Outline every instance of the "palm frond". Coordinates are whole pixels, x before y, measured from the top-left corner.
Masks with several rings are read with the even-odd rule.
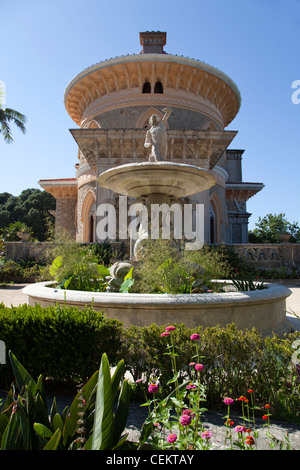
[[[6,142],[9,143],[13,141],[8,123],[12,120],[16,126],[24,133],[26,132],[25,123],[26,121],[26,117],[21,113],[15,110],[8,108],[4,110],[0,108],[0,122],[1,128],[0,133],[2,133]]]

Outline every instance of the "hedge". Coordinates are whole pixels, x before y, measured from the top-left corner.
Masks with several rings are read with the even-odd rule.
[[[4,341],[7,353],[11,349],[34,378],[41,374],[45,377],[50,377],[54,380],[84,380],[98,370],[103,352],[107,352],[111,363],[117,362],[122,340],[122,325],[119,321],[107,319],[102,312],[96,312],[91,308],[87,308],[80,311],[74,307],[65,307],[55,306],[44,308],[37,306],[24,305],[10,308],[0,304],[0,340]],[[0,384],[6,383],[10,378],[10,364],[0,366]]]
[[[127,368],[132,374],[135,381],[142,378],[145,386],[154,374],[158,379],[165,394],[168,390],[168,382],[172,377],[170,358],[166,355],[169,338],[161,336],[166,326],[153,325],[146,327],[133,327],[124,330],[121,322],[107,318],[102,312],[97,312],[90,308],[79,310],[74,307],[55,306],[46,308],[25,305],[9,308],[0,303],[0,340],[5,342],[7,352],[11,350],[35,379],[41,374],[46,378],[65,382],[84,381],[98,369],[103,352],[107,354],[111,365],[115,365],[123,358]],[[177,325],[172,335],[177,356],[177,368],[183,380],[190,380],[192,368],[188,366],[191,361],[199,360],[205,367],[201,376],[207,391],[207,406],[215,409],[221,404],[225,396],[239,397],[246,394],[249,388],[254,390],[258,407],[271,402],[273,411],[278,417],[289,418],[300,422],[300,369],[291,360],[299,333],[295,332],[281,339],[276,336],[264,338],[255,330],[238,330],[233,323],[225,328],[218,327],[190,329],[183,325]],[[9,387],[13,376],[8,359],[6,365],[0,365],[0,387],[3,391]],[[195,342],[190,340],[191,333],[198,333],[201,339],[197,342],[200,358],[195,358]]]

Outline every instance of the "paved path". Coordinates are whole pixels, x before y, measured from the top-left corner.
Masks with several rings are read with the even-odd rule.
[[[300,285],[290,284],[283,284],[292,291],[292,295],[288,297],[286,303],[287,311],[287,315],[288,319],[293,326],[297,331],[300,331]],[[0,303],[3,302],[7,306],[17,306],[28,302],[27,296],[22,293],[22,289],[28,284],[16,284],[9,286],[0,288]],[[298,315],[298,319],[295,315],[294,314]]]

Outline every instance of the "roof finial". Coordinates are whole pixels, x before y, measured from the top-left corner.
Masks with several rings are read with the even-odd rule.
[[[144,54],[150,53],[165,54],[163,47],[166,43],[166,32],[162,32],[158,31],[159,32],[151,31],[152,32],[148,31],[144,32],[140,32],[140,43],[143,47],[143,50],[140,52]]]

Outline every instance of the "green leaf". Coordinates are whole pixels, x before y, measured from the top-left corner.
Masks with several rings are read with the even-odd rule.
[[[121,360],[116,367],[114,371],[113,375],[111,379],[112,389],[112,397],[114,401],[114,399],[118,390],[120,383],[125,371],[125,364],[124,360]]]
[[[63,257],[61,256],[57,256],[59,257],[56,257],[52,263],[52,264],[49,269],[49,272],[51,276],[55,276],[57,274],[58,270],[62,265],[63,261]]]
[[[120,437],[125,428],[127,422],[130,402],[130,388],[126,379],[125,381],[124,379],[121,389],[117,406],[114,418],[113,442],[112,447],[113,449],[117,447],[123,443],[126,439]]]
[[[130,289],[134,283],[134,279],[133,279],[127,278],[129,279],[124,280],[119,289],[119,292],[124,293],[128,293]]]
[[[25,403],[24,405],[22,399],[19,395],[18,400],[18,409],[16,413],[18,414],[20,422],[20,430],[22,437],[22,449],[25,450],[32,450],[32,445],[31,434],[30,425],[28,417],[25,412]]]
[[[48,442],[43,449],[44,450],[55,450],[58,448],[61,436],[61,430],[58,428],[55,432],[52,437]]]
[[[21,440],[21,438],[20,423],[16,412],[11,415],[11,416],[7,426],[3,434],[1,442],[1,450],[18,450],[18,445],[20,450]]]
[[[99,373],[95,409],[94,429],[92,443],[92,450],[102,450],[111,448],[112,429],[113,419],[113,403],[111,379],[109,362],[105,353],[102,356]]]
[[[53,432],[48,428],[42,424],[40,423],[34,423],[33,427],[36,434],[40,443],[41,447],[44,448],[48,442],[52,437],[53,436]]]
[[[56,399],[54,396],[52,404],[50,411],[50,421],[52,425],[52,421],[54,417],[58,412],[57,403],[56,404]]]
[[[50,428],[49,418],[48,415],[48,411],[46,406],[42,400],[40,394],[39,394],[34,397],[35,407],[35,421],[36,421],[45,425],[45,426]]]
[[[64,282],[63,287],[66,289],[68,289],[74,277],[75,276],[71,276]]]
[[[108,268],[103,265],[97,265],[97,269],[99,274],[103,277],[111,275],[110,274],[110,272]]]
[[[60,417],[59,413],[56,413],[52,421],[52,423],[54,431],[57,431],[55,430],[60,429],[62,433],[63,427],[63,422],[61,416]]]
[[[27,371],[17,359],[15,355],[10,351],[8,353],[9,357],[12,367],[17,383],[19,390],[22,390],[26,385],[31,387],[30,388],[32,393],[34,396],[37,390],[37,385],[31,376]]]
[[[6,427],[7,426],[10,419],[11,413],[11,406],[14,401],[14,395],[13,390],[11,387],[4,403],[3,408],[0,414],[0,442],[1,440]]]

